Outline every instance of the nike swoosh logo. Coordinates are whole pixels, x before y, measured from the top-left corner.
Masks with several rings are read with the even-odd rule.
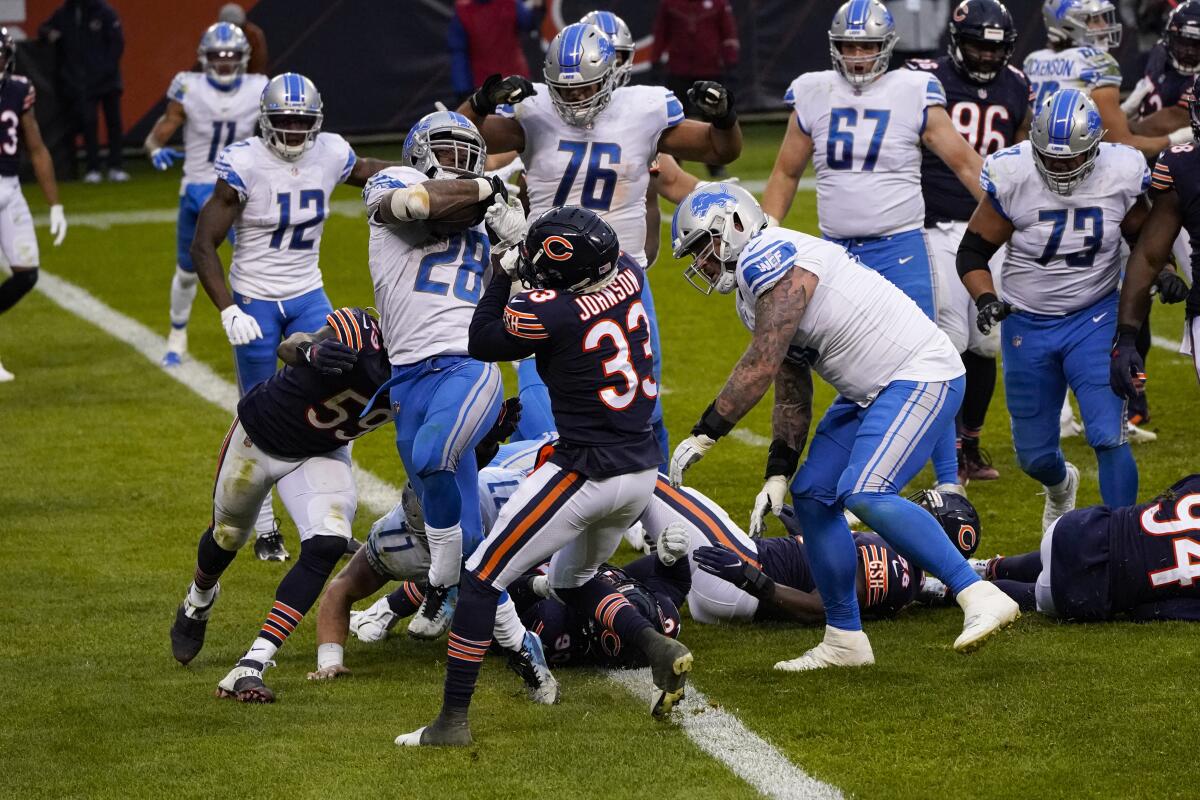
[[[1100,315],[1092,317],[1092,322],[1096,323],[1100,322],[1106,315],[1107,317],[1107,312]]]
[[[900,258],[898,263],[902,265],[907,263],[913,259],[913,255],[908,257]]]

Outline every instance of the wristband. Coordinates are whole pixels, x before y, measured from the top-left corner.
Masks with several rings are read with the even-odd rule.
[[[796,471],[801,453],[789,446],[784,440],[777,438],[770,443],[764,479],[768,479],[775,476],[791,477]]]
[[[343,661],[344,649],[342,645],[334,643],[325,643],[318,646],[317,658],[318,670],[333,666],[342,665]]]
[[[979,296],[975,301],[976,308],[980,310],[990,303],[994,302],[998,302],[998,298],[994,293],[986,292]]]
[[[736,111],[731,107],[724,117],[712,120],[713,127],[719,130],[729,130],[737,124],[738,118]],[[732,97],[729,102],[732,104]]]
[[[1116,329],[1116,332],[1114,338],[1114,343],[1118,342],[1124,338],[1136,338],[1139,331],[1137,327],[1126,324],[1119,324]]]
[[[744,574],[746,578],[746,584],[742,589],[759,600],[769,601],[773,598],[776,582],[760,570],[747,563],[744,568]]]
[[[735,424],[722,416],[715,410],[715,399],[705,411],[691,431],[692,435],[705,435],[714,441],[727,434],[732,430]]]

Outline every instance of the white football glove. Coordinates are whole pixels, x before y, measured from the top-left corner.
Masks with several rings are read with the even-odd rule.
[[[786,477],[781,475],[775,475],[766,479],[762,489],[755,498],[753,509],[750,517],[749,532],[752,537],[761,536],[765,531],[765,517],[768,510],[776,516],[780,514],[788,489],[788,481]]]
[[[1178,129],[1170,134],[1168,137],[1170,145],[1173,146],[1193,143],[1194,139],[1194,133],[1191,127],[1189,126]]]
[[[236,304],[232,304],[220,312],[222,323],[230,343],[235,346],[244,345],[263,336],[260,326],[254,318],[239,309]]]
[[[690,542],[690,537],[687,529],[681,522],[673,522],[661,532],[657,541],[657,556],[662,564],[669,567],[674,565],[680,558],[686,558]]]
[[[674,450],[669,467],[669,479],[671,484],[676,487],[682,485],[683,473],[701,459],[717,441],[703,434],[690,436],[681,442]]]
[[[1153,83],[1148,78],[1144,77],[1138,81],[1138,82],[1125,101],[1120,104],[1121,111],[1128,117],[1132,118],[1137,114],[1142,102],[1148,94],[1150,94],[1154,87]]]
[[[517,247],[510,247],[508,250],[504,251],[499,260],[500,265],[509,278],[515,281],[517,280],[517,269],[519,261],[519,251]]]
[[[54,246],[59,246],[65,238],[68,227],[62,204],[56,204],[51,206],[49,214],[49,228],[50,234],[54,237],[53,242]]]
[[[498,196],[485,213],[484,222],[500,240],[495,246],[497,251],[513,248],[524,239],[528,226],[524,211],[519,200],[511,196],[507,202]]]

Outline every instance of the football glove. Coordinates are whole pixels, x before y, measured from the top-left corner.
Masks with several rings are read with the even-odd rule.
[[[674,450],[669,467],[669,479],[671,484],[676,487],[681,486],[684,472],[703,457],[716,442],[716,440],[704,434],[693,434],[681,442]]]
[[[1194,134],[1193,129],[1189,126],[1177,129],[1168,135],[1168,138],[1170,146],[1175,146],[1183,144],[1191,144],[1194,140]]]
[[[180,160],[184,158],[184,153],[175,149],[166,147],[160,147],[153,150],[150,154],[150,159],[156,170],[163,171],[169,169],[175,161]]]
[[[1167,267],[1159,274],[1154,283],[1161,302],[1165,304],[1172,304],[1182,302],[1188,298],[1189,288],[1186,282],[1171,268]]]
[[[491,428],[485,435],[484,439],[499,443],[507,440],[513,435],[521,419],[522,405],[519,397],[512,397],[505,400],[502,404],[499,415]]]
[[[993,293],[985,293],[975,301],[978,311],[976,322],[977,328],[982,334],[986,335],[1001,321],[1011,314],[1014,309],[1011,305],[999,300]]]
[[[690,537],[686,527],[682,523],[674,522],[663,529],[658,538],[656,552],[658,558],[662,564],[669,567],[674,565],[680,558],[686,558],[690,541]]]
[[[693,552],[692,557],[698,568],[723,580],[759,599],[767,599],[773,594],[775,582],[758,568],[748,562],[744,561],[733,551],[721,546],[701,546]]]
[[[1119,326],[1112,346],[1110,364],[1110,387],[1117,396],[1131,400],[1138,396],[1143,390],[1146,379],[1144,362],[1136,347],[1137,331],[1130,326]]]
[[[1132,118],[1136,117],[1142,102],[1154,89],[1154,84],[1149,78],[1143,77],[1138,82],[1127,98],[1120,105],[1121,110],[1127,117]]]
[[[472,108],[477,114],[486,116],[495,112],[496,106],[503,104],[514,105],[537,93],[532,83],[528,79],[516,75],[503,78],[497,73],[487,77],[479,89],[472,94],[469,101]]]
[[[236,304],[231,304],[220,312],[221,321],[231,345],[238,346],[246,344],[263,336],[259,323],[251,316],[239,309]]]
[[[497,251],[512,249],[524,239],[528,228],[528,224],[521,202],[514,197],[510,197],[506,202],[497,198],[487,210],[483,218],[488,230],[494,237],[493,247]]]
[[[761,536],[766,530],[765,519],[768,509],[773,515],[780,516],[788,488],[788,478],[783,475],[773,475],[767,478],[762,489],[755,498],[753,509],[750,517],[749,534],[753,537]]]
[[[327,339],[315,342],[303,342],[296,348],[303,359],[312,367],[322,374],[331,375],[338,375],[352,370],[357,360],[357,352],[352,348],[335,339]]]
[[[731,91],[716,81],[698,81],[687,91],[687,96],[692,105],[715,127],[722,130],[732,128],[737,121],[737,115],[734,109],[734,97]]]
[[[52,236],[54,237],[53,242],[54,246],[59,246],[65,238],[68,227],[62,204],[56,204],[51,206],[49,216],[49,229]]]

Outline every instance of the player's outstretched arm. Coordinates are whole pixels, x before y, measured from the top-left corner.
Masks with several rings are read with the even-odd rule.
[[[507,199],[507,189],[499,178],[480,178],[470,180],[452,179],[431,180],[387,192],[381,199],[376,211],[378,221],[389,224],[442,219],[484,201],[491,202],[498,194]]]
[[[496,106],[503,104],[513,105],[537,93],[532,84],[525,77],[513,76],[504,79],[498,74],[486,78],[483,85],[458,107],[457,112],[471,120],[480,131],[490,152],[499,153],[524,150],[525,139],[523,129],[516,119],[494,116]]]
[[[813,153],[813,139],[800,129],[795,114],[790,114],[786,133],[764,191],[762,205],[764,211],[776,225],[785,218],[794,199],[799,181]]]
[[[658,194],[674,204],[680,203],[700,183],[699,179],[684,170],[675,158],[667,154],[661,154],[658,159],[659,171],[655,187]]]
[[[806,442],[812,417],[813,386],[810,367],[806,360],[788,357],[783,361],[776,376],[772,422],[773,439],[769,448],[764,477],[764,486],[755,499],[749,523],[750,536],[759,536],[765,533],[765,518],[768,511],[777,516],[781,513],[791,480],[798,466],[800,456]]]
[[[1105,86],[1094,89],[1091,96],[1097,107],[1105,133],[1104,141],[1123,144],[1136,148],[1148,158],[1154,158],[1168,146],[1190,140],[1191,136],[1190,128],[1183,132],[1177,141],[1172,141],[1170,136],[1163,135],[1155,136],[1142,136],[1132,132],[1127,118],[1120,108],[1118,87],[1113,86]]]
[[[1153,206],[1146,215],[1126,267],[1120,295],[1118,318],[1118,330],[1127,327],[1136,332],[1140,329],[1148,315],[1151,301],[1151,290],[1170,258],[1173,243],[1181,228],[1183,220],[1177,193],[1172,190],[1157,194]]]
[[[503,319],[504,308],[509,298],[512,287],[511,279],[494,258],[492,280],[476,308],[469,327],[468,351],[471,357],[486,362],[512,361],[532,355],[535,349],[533,342],[513,335],[506,328]]]
[[[174,161],[183,158],[183,153],[165,146],[186,121],[186,113],[182,104],[174,100],[169,100],[164,114],[158,119],[145,139],[144,148],[153,165],[160,171],[168,169]]]
[[[226,238],[236,219],[240,209],[240,201],[237,192],[222,179],[218,179],[212,194],[199,213],[190,252],[197,275],[206,292],[219,311],[233,305],[233,297],[226,283],[223,268],[217,251],[220,245]]]
[[[1166,136],[1177,130],[1188,127],[1191,123],[1186,107],[1178,106],[1173,106],[1160,109],[1146,117],[1139,119],[1130,120],[1129,127],[1132,133],[1143,136],[1152,137]]]
[[[329,679],[350,672],[343,665],[344,646],[348,634],[351,608],[353,603],[369,596],[385,585],[388,581],[372,569],[367,561],[365,548],[360,548],[345,567],[336,575],[326,588],[321,598],[317,617],[318,669],[307,676],[311,680]]]
[[[966,141],[954,126],[944,108],[940,106],[931,106],[926,109],[927,113],[926,126],[921,138],[923,143],[939,157],[954,173],[976,200],[983,198],[983,191],[980,185],[980,174],[983,162],[981,157]]]
[[[349,185],[362,188],[370,178],[382,170],[394,166],[398,166],[398,163],[370,157],[358,157],[345,181]]]
[[[67,225],[59,197],[52,158],[44,142],[32,107],[23,113],[21,119],[22,131],[36,179],[50,208],[50,226],[55,246],[60,245],[66,235]]]

